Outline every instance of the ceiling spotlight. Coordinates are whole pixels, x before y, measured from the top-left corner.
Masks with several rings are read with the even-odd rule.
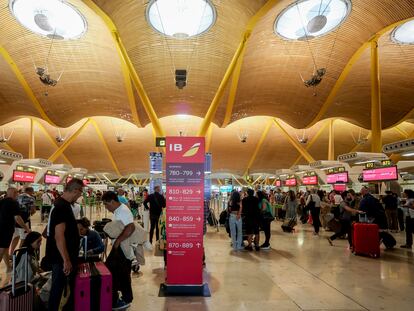
[[[124,138],[122,136],[118,135],[116,137],[118,143],[119,143],[123,142]]]
[[[9,0],[9,6],[12,13],[19,22],[26,28],[37,34],[53,39],[77,39],[83,36],[87,28],[87,22],[83,15],[74,7],[65,1],[59,0]]]

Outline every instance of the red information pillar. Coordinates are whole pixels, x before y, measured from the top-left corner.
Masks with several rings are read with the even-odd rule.
[[[167,254],[167,272],[166,287],[177,287],[185,285],[182,289],[191,286],[203,286],[202,264],[203,250],[203,228],[204,214],[203,210],[204,192],[204,179],[205,141],[204,137],[166,137],[166,194],[167,210],[166,214]]]

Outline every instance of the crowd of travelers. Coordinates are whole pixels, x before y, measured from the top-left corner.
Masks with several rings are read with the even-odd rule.
[[[414,228],[414,191],[409,189],[404,190],[401,197],[391,191],[386,191],[384,195],[376,197],[371,194],[369,188],[363,186],[358,194],[352,189],[341,192],[334,190],[330,192],[314,189],[304,192],[300,191],[296,193],[292,190],[284,192],[280,189],[271,190],[267,192],[257,189],[243,189],[239,191],[233,190],[229,197],[227,208],[223,213],[220,218],[226,219],[225,224],[232,241],[232,250],[237,251],[270,250],[271,226],[272,221],[276,219],[284,222],[281,228],[291,226],[290,233],[299,221],[303,224],[311,224],[313,228],[313,235],[319,236],[320,228],[333,233],[327,239],[331,246],[336,239],[346,237],[352,250],[352,224],[358,222],[366,222],[378,224],[379,230],[394,233],[406,231],[406,243],[399,247],[412,249],[412,236]],[[264,243],[260,245],[260,231],[264,232],[265,239]]]

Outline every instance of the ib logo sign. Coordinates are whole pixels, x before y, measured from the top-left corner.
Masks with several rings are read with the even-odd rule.
[[[167,137],[167,157],[169,160],[175,162],[180,160],[184,162],[204,162],[204,138],[196,137]]]
[[[195,155],[196,155],[200,148],[201,143],[195,143],[181,156],[184,157],[191,157]],[[180,152],[184,151],[183,150],[183,145],[181,144],[170,144],[169,147],[169,151]]]

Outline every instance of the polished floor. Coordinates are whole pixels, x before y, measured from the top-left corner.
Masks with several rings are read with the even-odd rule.
[[[279,222],[274,222],[271,241],[272,249],[268,251],[254,252],[231,252],[229,240],[224,229],[209,228],[205,241],[206,257],[205,281],[209,284],[212,296],[208,298],[162,298],[158,297],[159,286],[164,280],[163,257],[154,257],[151,252],[147,252],[147,264],[141,267],[141,272],[133,274],[134,300],[130,310],[175,310],[179,311],[194,310],[218,310],[257,310],[261,311],[274,310],[390,310],[395,311],[414,310],[414,258],[412,251],[397,249],[386,251],[382,249],[381,259],[366,258],[352,255],[348,249],[346,240],[336,240],[333,247],[329,245],[325,237],[331,234],[323,231],[319,237],[312,236],[312,228],[308,225],[299,226],[294,234],[282,233]],[[404,233],[395,234],[399,244],[404,241]],[[38,224],[34,228],[40,231],[43,226]],[[4,264],[1,269],[4,280]]]

